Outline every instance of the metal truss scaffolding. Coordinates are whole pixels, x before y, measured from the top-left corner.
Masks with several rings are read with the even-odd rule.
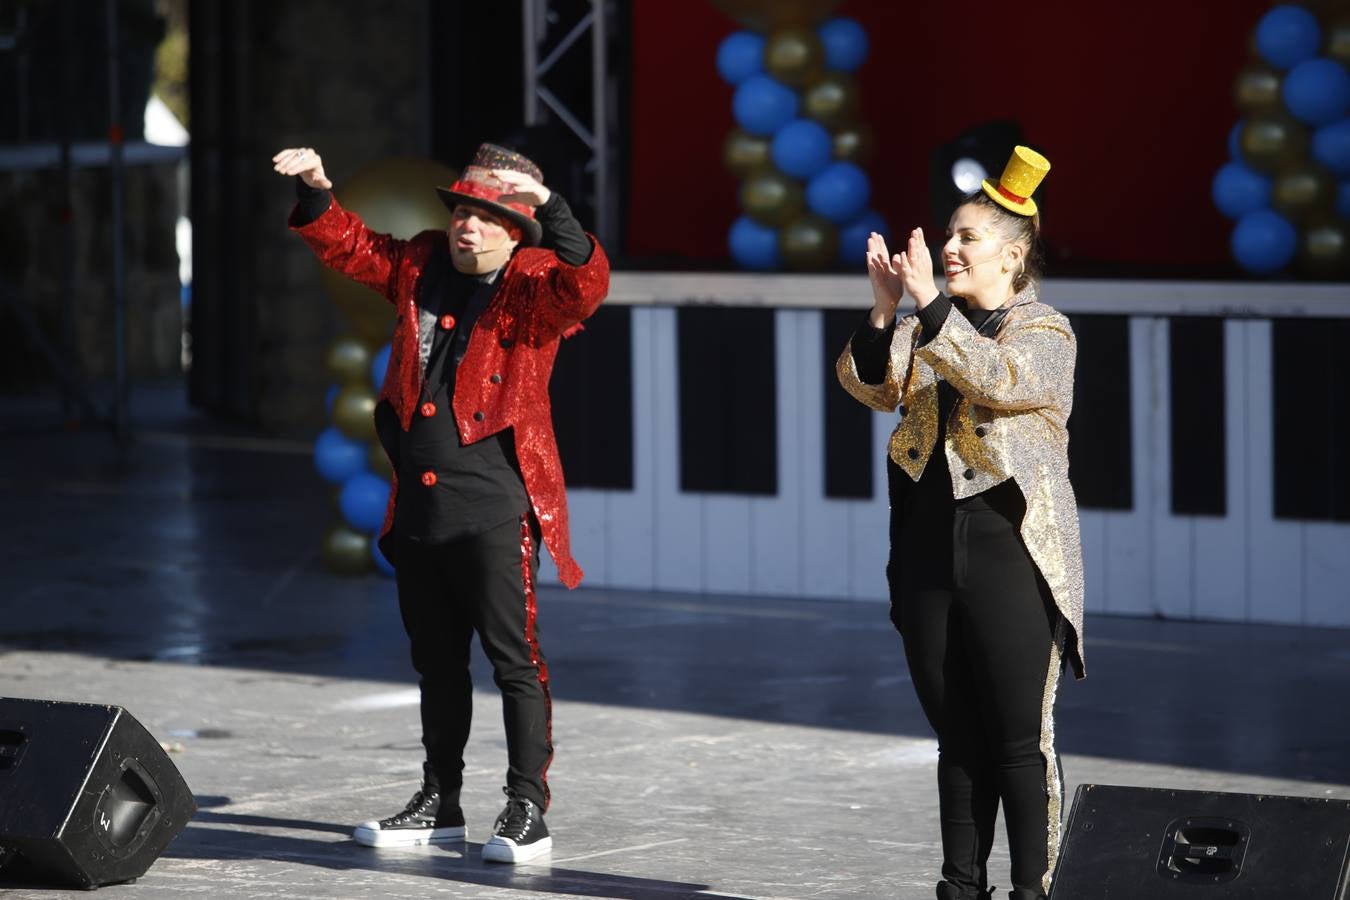
[[[613,130],[610,125],[612,87],[609,72],[608,42],[613,19],[606,0],[575,0],[571,3],[542,0],[521,0],[524,68],[524,123],[527,129],[543,124],[550,112],[585,145],[590,154],[584,170],[591,176],[596,234],[604,244],[617,246],[614,230],[617,226]],[[570,108],[549,86],[549,76],[566,53],[589,34],[591,54],[589,118],[583,109]],[[567,28],[566,34],[549,48],[549,35],[560,28]]]

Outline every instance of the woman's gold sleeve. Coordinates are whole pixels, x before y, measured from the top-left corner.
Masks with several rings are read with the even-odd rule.
[[[947,317],[940,331],[915,353],[972,403],[1000,410],[1027,410],[1048,407],[1060,408],[1066,416],[1072,403],[1072,382],[1077,342],[1066,317],[1057,313],[1017,321],[998,341],[981,336],[963,316],[954,312]]]
[[[836,364],[836,373],[841,386],[857,400],[872,409],[882,412],[894,412],[900,404],[904,379],[910,367],[917,321],[914,317],[907,317],[897,322],[890,344],[888,361],[884,379],[881,384],[868,384],[860,381],[853,355],[852,339],[845,347]]]

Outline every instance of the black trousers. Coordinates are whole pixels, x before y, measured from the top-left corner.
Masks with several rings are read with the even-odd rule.
[[[396,573],[402,619],[411,643],[412,664],[419,674],[426,783],[440,788],[444,800],[458,804],[472,712],[472,682],[469,667],[471,641],[475,632],[494,671],[494,680],[502,696],[508,757],[507,788],[547,810],[550,797],[546,774],[552,758],[550,689],[547,664],[539,645],[535,587],[538,565],[538,534],[530,519],[525,516],[468,539],[435,546],[404,539],[400,544]]]
[[[1005,505],[950,506],[938,516],[911,517],[893,534],[902,544],[892,548],[891,584],[894,619],[902,634],[910,673],[921,705],[939,741],[938,779],[944,879],[972,893],[987,887],[987,866],[998,808],[1002,800],[1010,847],[1013,886],[1040,894],[1052,843],[1058,844],[1058,822],[1049,823],[1049,790],[1059,791],[1058,760],[1042,751],[1043,703],[1050,702],[1059,667],[1056,628],[1060,618],[1049,590],[1029,556],[1018,531],[1022,510],[1009,511]]]

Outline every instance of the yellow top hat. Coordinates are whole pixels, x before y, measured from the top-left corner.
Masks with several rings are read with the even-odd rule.
[[[1038,207],[1031,196],[1050,169],[1050,163],[1043,155],[1027,147],[1018,145],[1014,150],[998,182],[994,183],[989,179],[983,179],[983,189],[993,200],[1012,212],[1027,216],[1035,215]]]

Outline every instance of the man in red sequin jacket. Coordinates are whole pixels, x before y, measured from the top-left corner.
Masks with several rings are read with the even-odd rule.
[[[508,800],[483,848],[484,860],[521,863],[550,852],[552,840],[542,818],[550,800],[546,773],[552,757],[550,679],[538,638],[535,590],[541,536],[566,586],[576,587],[583,574],[570,555],[564,481],[553,432],[547,387],[559,343],[598,307],[608,291],[609,263],[597,241],[583,231],[562,197],[546,188],[537,165],[514,151],[484,143],[454,185],[436,189],[452,213],[451,227],[402,240],[372,231],[332,197],[319,155],[310,148],[285,149],[272,158],[276,172],[296,176],[299,201],[289,223],[326,265],[383,294],[397,309],[389,365],[375,414],[377,432],[395,473],[380,546],[396,569],[400,608],[420,683],[422,730],[426,756],[422,788],[394,815],[358,825],[353,838],[372,847],[463,841],[466,829],[459,801],[472,702],[468,647],[477,632],[503,697],[509,764],[504,789]]]

